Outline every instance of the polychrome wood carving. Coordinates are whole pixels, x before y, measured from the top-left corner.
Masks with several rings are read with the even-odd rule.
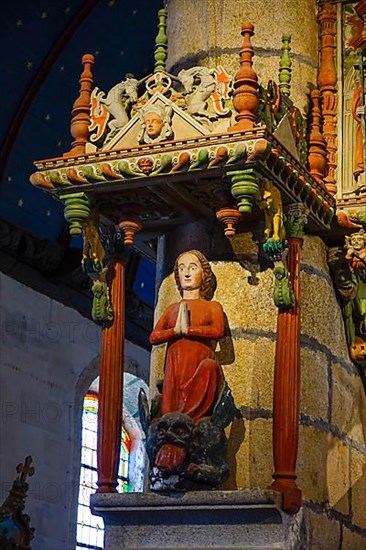
[[[228,477],[228,467],[225,457],[227,444],[224,429],[237,414],[230,392],[224,381],[223,373],[215,352],[216,343],[224,334],[224,314],[220,303],[211,300],[214,289],[215,279],[209,263],[203,254],[195,249],[182,254],[177,258],[174,269],[176,282],[182,296],[182,300],[169,306],[157,323],[150,337],[151,343],[155,345],[167,343],[164,378],[156,418],[151,418],[141,399],[142,422],[147,432],[147,446],[151,467],[150,480],[152,490],[188,490],[218,487]]]
[[[345,248],[334,247],[329,250],[328,260],[332,270],[334,283],[341,301],[347,341],[351,358],[355,362],[362,367],[366,367],[366,234],[363,228],[345,238]]]

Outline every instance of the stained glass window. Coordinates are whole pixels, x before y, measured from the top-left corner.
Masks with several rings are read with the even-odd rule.
[[[92,549],[93,550],[103,550],[103,546],[104,526],[102,518],[92,515],[89,508],[90,495],[96,491],[97,471],[97,426],[98,396],[96,393],[89,391],[84,398],[82,422],[82,439],[81,462],[78,506],[76,550]],[[130,446],[130,439],[126,430],[122,427],[121,442],[121,454],[118,478],[118,492],[129,492],[128,477],[128,473]]]

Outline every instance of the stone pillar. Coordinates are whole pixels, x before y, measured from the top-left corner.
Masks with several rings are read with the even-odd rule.
[[[299,486],[302,490],[308,516],[312,543],[331,541],[330,546],[338,547],[342,536],[349,541],[357,534],[347,526],[352,523],[364,529],[366,520],[359,500],[364,493],[366,456],[364,431],[366,399],[360,376],[348,356],[343,320],[329,273],[324,242],[317,236],[305,235],[300,261],[301,299],[300,368],[301,372],[299,446],[297,465]],[[278,311],[273,302],[273,275],[270,264],[261,252],[263,224],[248,225],[229,242],[223,236],[223,228],[216,221],[185,225],[160,240],[159,257],[162,263],[159,268],[160,285],[156,308],[156,318],[160,317],[167,306],[180,299],[172,272],[175,257],[184,250],[198,247],[208,258],[218,281],[214,299],[221,303],[227,318],[226,335],[220,342],[217,352],[235,401],[243,416],[228,427],[230,477],[223,488],[227,490],[259,489],[266,490],[272,483],[273,464],[272,459],[273,389]],[[175,73],[180,69],[195,65],[216,66],[220,63],[233,74],[237,73],[241,23],[248,20],[256,26],[253,42],[255,52],[254,67],[261,83],[272,77],[277,80],[283,33],[291,34],[292,76],[291,97],[298,107],[304,107],[309,82],[316,84],[317,32],[315,0],[272,0],[259,3],[249,0],[245,2],[205,0],[167,0],[169,45],[168,66]],[[156,391],[156,382],[163,377],[165,346],[156,346],[152,353],[151,386],[152,396]]]
[[[292,80],[291,85],[291,98],[300,109],[304,108],[308,91],[308,82],[316,84],[316,72],[318,56],[318,36],[315,0],[264,0],[260,2],[256,0],[247,0],[242,2],[229,0],[167,0],[168,20],[168,69],[173,71],[190,66],[199,65],[213,67],[222,64],[233,76],[238,69],[238,54],[240,46],[240,34],[241,22],[250,21],[255,27],[255,34],[253,39],[254,53],[254,69],[259,77],[259,82],[264,82],[271,78],[277,81],[283,34],[291,35]]]

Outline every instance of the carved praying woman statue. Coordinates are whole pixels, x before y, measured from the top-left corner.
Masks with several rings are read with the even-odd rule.
[[[151,344],[168,343],[165,364],[165,372],[160,407],[160,415],[172,412],[181,412],[191,417],[194,422],[211,413],[223,381],[222,371],[215,353],[216,341],[224,335],[224,315],[220,303],[208,300],[213,293],[214,277],[209,263],[203,254],[195,249],[182,254],[177,258],[174,269],[177,285],[183,300],[168,307],[158,322],[150,337]]]
[[[239,413],[235,406],[215,352],[216,343],[224,334],[224,314],[220,303],[211,300],[214,291],[215,279],[209,263],[203,254],[195,249],[181,254],[176,260],[174,271],[176,282],[183,299],[169,306],[157,323],[149,339],[153,345],[167,343],[164,378],[159,409],[146,428],[147,446],[151,468],[150,475],[151,489],[157,491],[204,489],[218,487],[227,478],[229,470],[226,460],[227,441],[224,429]]]

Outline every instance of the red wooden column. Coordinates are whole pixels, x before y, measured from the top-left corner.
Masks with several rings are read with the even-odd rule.
[[[298,448],[300,397],[300,253],[302,242],[301,234],[307,218],[299,205],[291,205],[288,215],[288,224],[287,228],[289,249],[287,260],[290,277],[296,301],[294,307],[288,310],[278,310],[274,381],[273,426],[273,448],[274,466],[273,481],[271,487],[275,491],[280,492],[282,496],[282,509],[288,513],[296,513],[300,508],[302,501],[302,493],[296,483],[296,465]]]
[[[124,344],[125,334],[125,273],[124,260],[121,255],[117,255],[111,259],[108,270],[107,281],[110,286],[111,302],[114,312],[114,320],[111,326],[103,328],[101,344],[99,392],[98,423],[97,456],[98,493],[106,493],[117,492],[117,480],[120,455],[123,403]],[[130,208],[126,215],[121,215],[120,226],[124,234],[124,245],[133,245],[135,233],[143,227],[137,214]]]
[[[122,418],[124,338],[125,326],[124,262],[122,258],[118,257],[112,260],[109,267],[109,275],[112,275],[111,292],[111,301],[114,311],[114,320],[111,326],[103,328],[101,345],[98,420],[97,461],[98,479],[97,483],[98,487],[97,492],[102,493],[116,492],[118,470],[120,454]]]

